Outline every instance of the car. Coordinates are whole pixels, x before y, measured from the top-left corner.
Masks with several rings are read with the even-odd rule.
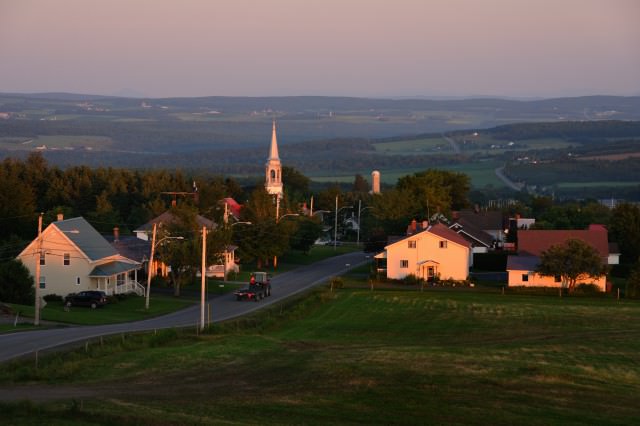
[[[79,306],[85,306],[89,307],[93,309],[104,306],[107,302],[107,297],[104,291],[83,291],[78,293],[71,293],[65,297],[64,303],[66,307]]]

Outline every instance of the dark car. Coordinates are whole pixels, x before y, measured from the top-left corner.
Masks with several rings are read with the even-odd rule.
[[[83,292],[69,294],[65,298],[65,307],[78,306],[87,306],[93,309],[104,306],[107,302],[106,294],[102,291],[81,291]]]

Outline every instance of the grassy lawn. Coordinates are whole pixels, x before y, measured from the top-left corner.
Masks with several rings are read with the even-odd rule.
[[[342,290],[332,294],[322,291],[233,323],[216,326],[212,333],[198,336],[173,330],[158,334],[110,340],[106,345],[42,359],[37,371],[30,360],[0,366],[1,383],[30,383],[29,390],[36,391],[40,383],[57,384],[48,392],[61,392],[65,389],[94,390],[99,394],[82,399],[51,402],[40,405],[3,404],[0,408],[15,424],[31,424],[35,419],[62,424],[159,424],[457,424],[614,425],[640,423],[638,354],[640,350],[640,303],[602,299],[509,295],[468,291],[388,291]]]
[[[145,310],[145,297],[129,297],[125,300],[110,304],[94,310],[86,307],[72,307],[67,313],[62,302],[49,302],[41,312],[41,320],[74,324],[93,325],[136,321],[173,312],[196,303],[195,299],[181,298],[175,298],[170,296],[154,295],[152,290],[149,307],[149,311]],[[33,306],[11,304],[14,310],[20,312],[22,316],[33,317],[34,311]]]

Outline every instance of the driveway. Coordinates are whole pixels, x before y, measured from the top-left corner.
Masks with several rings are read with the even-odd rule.
[[[76,326],[54,329],[19,332],[0,335],[0,362],[27,355],[32,353],[71,344],[101,336],[176,327],[196,327],[200,318],[200,306],[196,305],[167,315],[136,322],[95,326]],[[356,252],[334,257],[275,276],[272,280],[272,296],[258,303],[250,302],[237,302],[233,293],[209,299],[212,321],[219,322],[247,314],[280,301],[295,294],[303,292],[326,281],[333,276],[341,274],[352,268],[368,261],[368,256],[361,252]]]

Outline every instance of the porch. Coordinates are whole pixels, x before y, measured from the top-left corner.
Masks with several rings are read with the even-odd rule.
[[[101,265],[95,267],[89,275],[90,279],[96,290],[104,291],[108,295],[123,294],[132,292],[140,296],[146,295],[146,288],[138,282],[137,276],[137,272],[141,265],[118,261],[114,261]]]

